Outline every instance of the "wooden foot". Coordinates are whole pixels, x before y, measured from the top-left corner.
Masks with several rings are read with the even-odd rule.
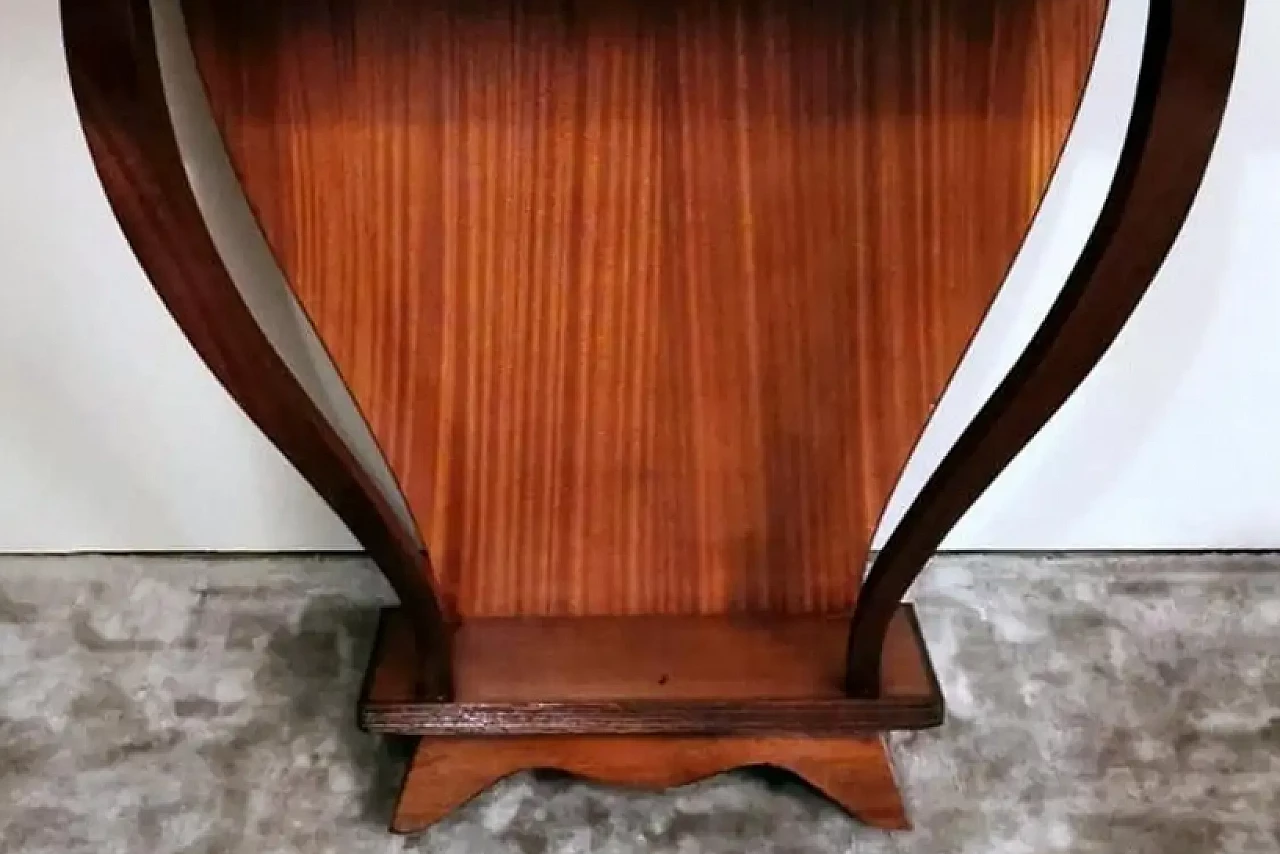
[[[601,783],[650,789],[662,789],[691,783],[739,767],[766,765],[791,771],[864,823],[882,829],[907,829],[909,824],[881,738],[753,738],[566,736],[532,736],[496,738],[421,738],[409,767],[392,822],[392,831],[409,834],[427,828],[501,778],[525,769],[555,769]]]

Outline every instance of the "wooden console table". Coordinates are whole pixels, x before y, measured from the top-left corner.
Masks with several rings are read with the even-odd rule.
[[[250,416],[344,520],[394,586],[402,605],[384,616],[359,714],[369,730],[421,736],[392,827],[421,829],[501,775],[543,765],[627,785],[668,786],[751,763],[789,768],[872,825],[906,826],[881,733],[940,724],[944,705],[906,591],[947,531],[1074,390],[1111,344],[1166,257],[1196,194],[1223,115],[1240,38],[1244,0],[1151,0],[1137,88],[1118,169],[1093,233],[1037,334],[926,484],[863,578],[868,542],[899,471],[1018,248],[1075,114],[1105,9],[1105,0],[915,0],[841,3],[452,0],[185,0],[183,10],[213,116],[263,236],[380,446],[413,521],[365,470],[260,328],[218,255],[187,178],[164,95],[149,0],[63,0],[62,11],[73,88],[96,167],[121,226],[158,292],[203,359]]]

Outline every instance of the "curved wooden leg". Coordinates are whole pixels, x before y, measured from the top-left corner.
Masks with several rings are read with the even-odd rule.
[[[90,152],[109,201],[125,235],[159,296],[202,359],[245,412],[348,526],[395,588],[404,608],[412,613],[420,650],[417,692],[428,699],[448,697],[451,687],[448,635],[432,583],[430,565],[413,530],[408,530],[266,336],[235,286],[213,242],[188,180],[165,97],[149,0],[63,0],[61,7],[64,38],[72,88]]]
[[[885,830],[906,829],[909,825],[882,739],[878,738],[703,738],[570,736],[455,739],[420,739],[408,770],[392,821],[392,831],[409,834],[427,828],[495,782],[521,770],[548,768],[563,771],[595,782],[648,789],[663,789],[691,783],[738,767],[768,765],[792,772],[864,823]]]
[[[946,534],[1084,380],[1112,344],[1157,273],[1183,225],[1202,180],[1226,106],[1242,31],[1244,0],[1152,0],[1134,105],[1116,174],[1098,220],[1065,286],[1017,362],[929,479],[871,567],[859,597],[849,636],[847,687],[853,696],[874,697],[880,689],[881,650],[893,611]]]

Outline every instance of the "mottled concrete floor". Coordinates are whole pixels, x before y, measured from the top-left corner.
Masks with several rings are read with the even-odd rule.
[[[917,831],[892,835],[864,829],[794,783],[734,774],[656,796],[523,775],[502,783],[426,835],[402,840],[384,831],[404,752],[354,729],[353,706],[378,608],[390,598],[376,573],[360,559],[0,558],[0,852],[183,852],[187,854],[426,851],[565,852],[1110,852],[1168,854],[1280,851],[1280,558],[1206,556],[1194,558],[949,558],[938,561],[916,597],[949,704],[949,722],[939,730],[897,738],[895,756]]]

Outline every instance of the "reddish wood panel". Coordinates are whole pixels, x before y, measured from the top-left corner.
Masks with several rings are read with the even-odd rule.
[[[635,787],[659,789],[690,783],[730,769],[751,765],[767,765],[791,771],[863,822],[887,830],[910,828],[882,740],[878,738],[848,739],[814,738],[655,738],[578,736],[486,739],[421,739],[411,762],[392,821],[393,831],[408,833],[427,828],[498,779],[528,768],[556,769],[599,782]]]
[[[1105,1],[907,0],[903,2],[656,4],[619,0],[565,4],[380,0],[187,0],[189,25],[216,119],[267,238],[383,447],[422,529],[446,595],[461,616],[841,612],[854,602],[867,542],[900,467],[1020,243],[1073,116],[1095,44]]]
[[[801,615],[797,616],[743,615],[737,616],[550,617],[484,618],[465,621],[452,636],[455,667],[454,702],[469,703],[658,699],[662,700],[842,698],[848,616]],[[411,623],[400,610],[385,613],[368,695],[377,704],[415,701]],[[931,700],[937,693],[908,608],[899,610],[886,644],[884,696]]]
[[[873,700],[844,697],[846,618],[797,615],[751,615],[513,618],[478,618],[458,626],[453,638],[455,693],[449,702],[422,702],[414,693],[415,660],[410,620],[396,610],[384,611],[359,708],[360,722],[367,730],[397,734],[454,736],[559,734],[628,735],[861,735],[889,730],[926,728],[943,722],[943,700],[910,604],[900,607],[884,649],[883,688]]]

